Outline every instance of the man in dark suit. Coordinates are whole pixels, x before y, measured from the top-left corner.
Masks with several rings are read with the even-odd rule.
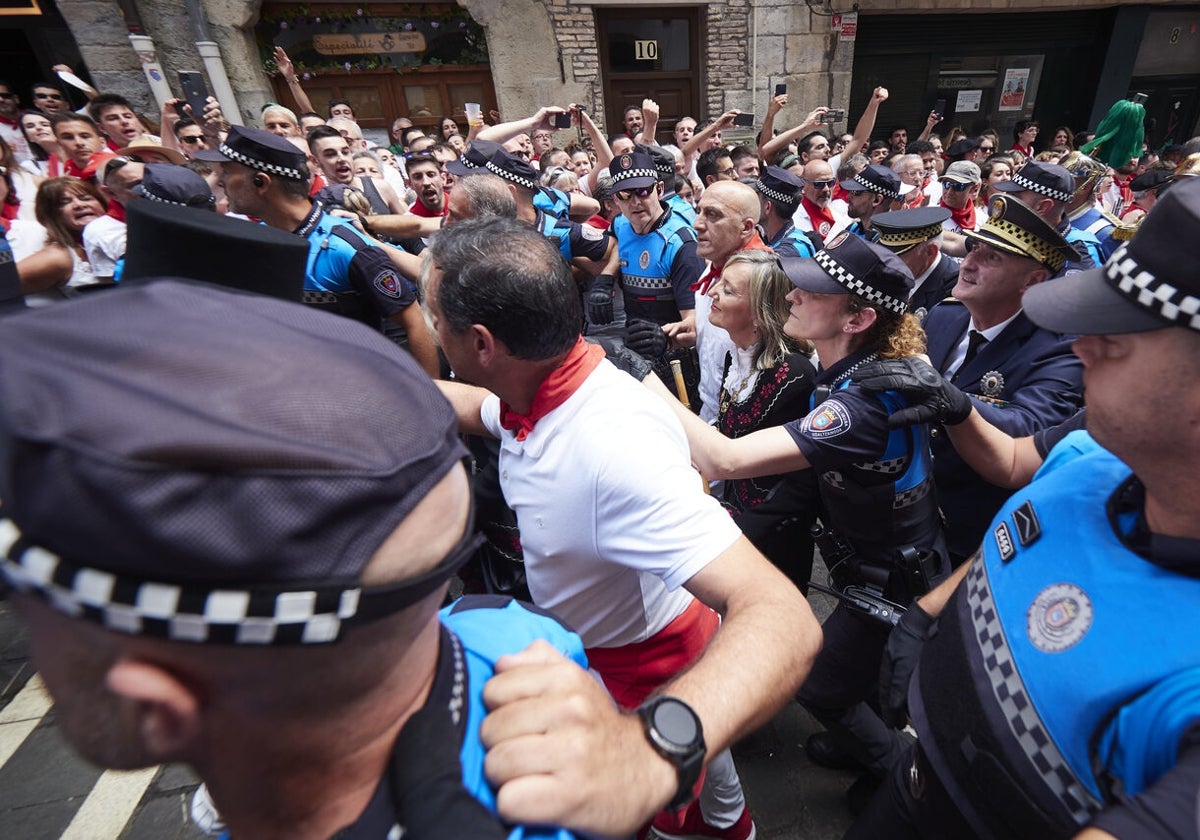
[[[879,233],[879,243],[896,253],[911,271],[915,279],[914,287],[909,299],[908,311],[923,323],[930,309],[948,297],[958,280],[960,264],[958,260],[941,252],[943,224],[950,216],[950,211],[943,207],[924,207],[883,213],[872,218],[872,225]]]
[[[1025,290],[1055,275],[1076,254],[1064,238],[1025,204],[1002,194],[992,199],[989,220],[976,231],[967,231],[969,251],[961,264],[959,280],[953,289],[954,299],[932,308],[925,322],[931,365],[974,399],[975,407],[987,421],[1011,435],[1024,436],[1064,420],[1076,411],[1082,400],[1082,366],[1069,347],[1072,339],[1035,326],[1022,312],[1022,297]],[[1010,492],[985,481],[961,460],[943,431],[935,429],[933,443],[935,484],[948,526],[948,545],[956,560],[970,556],[978,546],[988,523]]]

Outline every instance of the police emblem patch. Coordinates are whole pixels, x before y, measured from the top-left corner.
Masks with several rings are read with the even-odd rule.
[[[1005,379],[1002,373],[996,370],[992,370],[984,374],[980,380],[980,388],[983,395],[990,397],[998,397],[1002,394],[1005,384]]]
[[[621,156],[618,163],[619,168],[623,170],[627,170],[631,168],[633,164],[631,156],[626,154]]]
[[[923,323],[928,313],[927,308],[923,307],[918,307],[912,314],[916,317],[918,321]]]
[[[992,199],[989,209],[989,217],[994,218],[1002,216],[1005,208],[1005,199],[1001,196],[997,196]]]
[[[639,258],[638,263],[643,270],[649,268],[651,257],[649,250],[643,250]]]
[[[1081,588],[1071,583],[1057,583],[1045,588],[1036,596],[1027,613],[1027,633],[1034,646],[1045,653],[1057,653],[1065,651],[1079,642],[1086,634],[1092,625],[1094,612],[1091,600]]]
[[[590,241],[600,241],[606,235],[604,231],[587,224],[583,224],[579,226],[581,237]]]
[[[391,272],[386,272],[381,274],[375,279],[374,284],[378,289],[386,295],[393,298],[399,299],[401,296],[400,284],[395,274]]]
[[[801,429],[813,439],[823,439],[835,437],[848,431],[851,427],[851,418],[846,408],[837,399],[828,399],[818,408],[805,417]]]
[[[827,221],[822,221],[818,227],[818,232],[823,239],[830,231],[832,227],[831,223]]]
[[[849,231],[842,231],[839,235],[829,242],[825,243],[825,250],[831,250],[836,248],[844,242],[850,234]]]

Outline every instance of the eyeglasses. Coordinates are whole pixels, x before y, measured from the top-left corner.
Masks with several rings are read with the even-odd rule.
[[[960,192],[965,191],[976,185],[972,183],[963,183],[947,180],[942,182],[943,188]]]
[[[992,146],[980,146],[979,151],[986,154],[994,151],[996,147]]]
[[[0,92],[0,99],[15,99],[19,96],[15,93],[7,92]]]
[[[34,99],[48,99],[52,100],[65,101],[65,97],[57,93],[36,93],[32,94]]]
[[[657,193],[658,185],[656,184],[650,187],[644,187],[625,190],[617,190],[614,194],[617,198],[623,201],[630,201],[633,197],[646,198]]]
[[[178,140],[186,144],[191,145],[200,144],[203,140],[203,135],[189,135],[187,136],[182,136],[178,137]]]
[[[735,178],[737,173],[736,168],[732,166],[724,170],[719,171],[719,174],[724,175],[731,178]]]
[[[812,180],[810,179],[806,182],[818,189],[832,189],[837,183],[837,179],[825,180]]]

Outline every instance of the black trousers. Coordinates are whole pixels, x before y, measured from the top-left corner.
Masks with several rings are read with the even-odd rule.
[[[930,767],[918,743],[910,746],[890,772],[867,808],[858,818],[845,835],[845,840],[876,840],[881,837],[890,840],[957,840],[975,837],[975,833],[955,805],[952,799]]]
[[[878,694],[878,678],[884,646],[891,628],[883,623],[863,616],[839,603],[823,626],[824,644],[811,672],[797,694],[797,700],[821,722],[844,750],[854,756],[878,778],[883,778],[903,755],[909,741],[900,732],[886,725],[872,707]]]

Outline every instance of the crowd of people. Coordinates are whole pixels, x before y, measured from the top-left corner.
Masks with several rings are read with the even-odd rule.
[[[824,726],[804,746],[815,764],[859,773],[847,794],[853,837],[1196,837],[1200,827],[1200,648],[1190,641],[1190,605],[1200,606],[1196,480],[1200,399],[1190,374],[1200,355],[1200,285],[1189,235],[1200,232],[1200,138],[1152,151],[1114,161],[1115,137],[1019,121],[1010,132],[946,130],[933,112],[917,137],[879,122],[890,94],[877,87],[851,132],[830,134],[830,108],[814,106],[796,126],[775,126],[789,96],[775,95],[754,141],[729,144],[741,113],[667,117],[651,99],[624,108],[622,130],[608,137],[583,106],[547,106],[522,119],[441,119],[431,131],[397,117],[388,146],[369,142],[346,99],[316,111],[284,50],[274,56],[296,108],[270,103],[257,126],[229,126],[213,98],[201,114],[171,99],[153,125],[120,96],[92,90],[77,111],[58,84],[35,84],[30,99],[0,81],[0,196],[10,261],[0,262],[6,340],[0,344],[0,575],[33,635],[35,655],[70,739],[91,761],[116,768],[185,761],[202,776],[193,816],[208,829],[238,837],[495,837],[644,836],[752,840],[757,832],[729,747],[794,699]],[[809,608],[809,593],[837,600],[823,624]]]

